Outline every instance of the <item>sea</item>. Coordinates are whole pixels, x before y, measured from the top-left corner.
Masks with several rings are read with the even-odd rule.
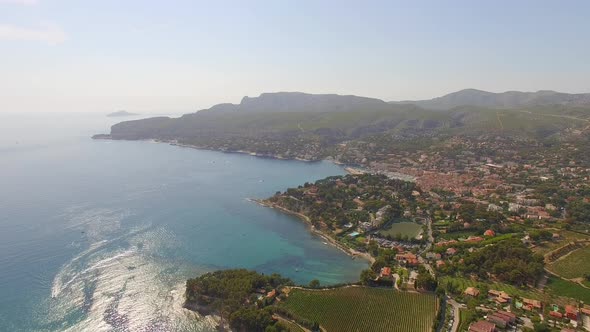
[[[278,191],[329,176],[344,174],[342,167],[329,162],[309,162],[268,159],[242,154],[200,150],[147,141],[91,140],[92,134],[109,132],[111,125],[131,118],[108,118],[104,114],[66,113],[0,113],[0,331],[213,331],[215,323],[211,317],[202,317],[182,307],[186,279],[217,269],[246,268],[268,274],[277,272],[303,285],[316,278],[324,285],[355,281],[368,263],[361,259],[354,259],[310,232],[307,226],[297,218],[251,202],[249,198],[266,198]]]

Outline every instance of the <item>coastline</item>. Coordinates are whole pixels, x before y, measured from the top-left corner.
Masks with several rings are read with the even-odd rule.
[[[364,174],[371,171],[360,168],[354,166],[350,166],[331,158],[317,159],[312,160],[300,158],[287,158],[275,155],[267,155],[245,150],[226,150],[194,145],[191,144],[179,143],[175,140],[147,139],[141,139],[137,141],[145,141],[157,143],[164,143],[183,148],[188,148],[200,150],[213,151],[227,153],[234,153],[245,154],[257,157],[284,160],[293,160],[307,162],[315,162],[328,161],[343,167],[343,169],[347,174],[356,175]],[[311,232],[319,236],[327,242],[353,258],[359,257],[366,260],[371,264],[375,262],[375,258],[369,254],[352,249],[340,243],[325,233],[317,229],[312,225],[309,217],[303,214],[289,210],[281,206],[274,204],[262,199],[247,198],[247,200],[254,202],[262,206],[276,209],[286,214],[294,215],[306,223],[309,227]],[[92,137],[92,139],[111,140],[118,140],[113,138],[109,135],[104,135],[100,134]]]
[[[278,210],[286,214],[289,214],[297,217],[308,225],[312,233],[319,236],[330,244],[342,251],[348,255],[354,258],[359,257],[366,260],[371,264],[375,263],[375,258],[369,254],[357,251],[342,244],[338,242],[327,234],[317,229],[312,225],[309,217],[305,215],[285,208],[276,204],[260,199],[248,198],[249,201],[254,202],[262,206]]]
[[[156,143],[163,143],[182,148],[188,148],[207,151],[212,151],[226,153],[231,153],[244,154],[256,157],[289,161],[318,162],[327,161],[342,167],[347,174],[354,175],[360,175],[368,173],[380,173],[392,178],[408,181],[415,181],[414,179],[410,179],[408,175],[400,173],[386,172],[375,171],[344,163],[337,160],[331,157],[316,159],[306,159],[297,157],[293,158],[288,158],[281,155],[267,154],[261,154],[253,151],[243,150],[227,150],[216,148],[183,143],[179,143],[175,140],[149,139],[136,139],[132,140],[122,139],[114,139],[108,134],[99,134],[92,136],[92,139],[99,140],[109,140],[140,141],[144,141]]]
[[[118,139],[112,138],[112,136],[108,134],[96,134],[91,137],[92,139],[97,140],[127,141],[141,141],[157,143],[164,143],[173,146],[184,148],[188,148],[200,150],[211,151],[226,153],[231,153],[244,154],[256,157],[290,161],[317,162],[328,161],[340,166],[346,166],[346,164],[335,160],[331,157],[325,158],[312,159],[298,158],[300,157],[290,158],[281,155],[267,154],[261,154],[253,151],[245,150],[229,150],[183,143],[180,143],[175,140],[170,140],[154,139],[150,138],[146,139]],[[349,174],[356,174],[349,171],[345,169]],[[347,168],[354,169],[351,167],[345,167]]]
[[[217,149],[209,147],[193,145],[191,144],[179,143],[176,141],[168,141],[164,140],[150,139],[152,141],[159,143],[166,143],[170,145],[179,147],[196,149],[199,150],[213,151],[227,153],[231,153],[246,154],[252,156],[263,158],[267,158],[281,160],[294,160],[306,162],[319,162],[325,159],[316,159],[312,160],[301,158],[286,158],[282,156],[278,155],[266,154],[261,154],[256,152],[245,150],[229,150]]]

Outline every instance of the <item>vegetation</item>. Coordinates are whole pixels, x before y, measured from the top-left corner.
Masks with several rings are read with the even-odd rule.
[[[590,202],[582,200],[577,200],[569,204],[568,209],[568,217],[578,222],[590,223]]]
[[[333,176],[312,183],[307,183],[297,188],[289,188],[284,193],[279,192],[266,201],[270,203],[291,211],[307,216],[312,224],[317,228],[340,239],[348,245],[363,251],[369,250],[365,244],[364,237],[353,239],[347,235],[353,232],[362,233],[371,230],[377,230],[400,218],[404,210],[410,210],[418,208],[413,193],[420,192],[414,183],[389,178],[384,175],[363,174],[359,175]],[[411,226],[416,232],[421,226],[412,222]],[[408,241],[413,240],[415,232],[411,238],[406,234],[402,237]]]
[[[336,157],[343,162],[357,162],[357,156],[340,151],[338,144],[349,143],[366,149],[367,157],[375,160],[382,149],[406,149],[407,144],[413,151],[431,143],[432,137],[447,138],[451,135],[468,135],[495,134],[501,131],[503,136],[514,138],[550,139],[571,128],[583,128],[586,122],[582,118],[587,117],[588,109],[575,106],[531,106],[499,110],[480,107],[460,107],[437,111],[426,110],[414,105],[385,103],[381,100],[351,96],[313,95],[298,93],[261,94],[258,98],[245,98],[240,105],[223,104],[175,119],[163,117],[123,122],[112,127],[111,134],[106,136],[115,139],[150,139],[175,140],[179,143],[226,151],[252,151],[261,155],[288,158],[302,158],[316,160],[329,156]],[[566,115],[554,117],[554,113]],[[585,151],[579,151],[581,159]],[[105,138],[103,134],[96,138]]]
[[[517,240],[505,240],[465,255],[463,263],[457,268],[465,274],[473,273],[484,279],[489,279],[491,275],[496,279],[500,281],[516,285],[534,284],[543,272],[544,265],[542,256],[535,254],[526,246],[521,242]]]
[[[513,296],[535,299],[541,299],[542,295],[537,290],[526,287],[520,287],[503,283],[495,282],[481,282],[459,277],[443,277],[438,279],[440,287],[446,290],[449,294],[458,295],[462,294],[467,287],[475,287],[482,290],[485,289],[493,289],[505,292]]]
[[[558,296],[562,296],[571,298],[590,303],[590,289],[583,287],[578,284],[555,277],[551,277],[547,284],[547,288],[551,291],[553,295]]]
[[[279,329],[272,317],[272,311],[265,307],[273,302],[278,293],[280,286],[292,284],[290,280],[277,274],[267,276],[243,269],[223,270],[207,273],[197,278],[187,280],[186,289],[186,301],[185,306],[205,314],[216,313],[229,318],[230,326],[239,331],[264,331],[268,327]]]
[[[399,292],[388,289],[357,287],[348,287],[329,290],[317,291],[293,289],[286,300],[279,304],[295,314],[310,320],[318,321],[320,325],[330,331],[384,331],[393,332],[418,331],[430,332],[437,312],[437,300],[434,295],[414,293]]]
[[[557,260],[547,267],[551,270],[551,271],[565,278],[571,279],[576,278],[582,278],[586,275],[590,274],[590,246],[584,248],[578,249],[568,254],[564,257]]]
[[[459,313],[460,321],[458,327],[458,331],[461,332],[467,331],[469,327],[470,323],[474,321],[476,317],[475,313],[472,311],[464,309],[459,309]]]

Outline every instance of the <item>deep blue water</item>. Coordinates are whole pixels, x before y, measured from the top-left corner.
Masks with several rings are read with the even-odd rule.
[[[308,232],[306,226],[295,218],[249,202],[246,198],[264,198],[282,189],[343,172],[340,167],[327,162],[311,163],[265,159],[239,154],[232,154],[183,148],[149,142],[95,141],[88,138],[95,133],[105,132],[119,119],[109,119],[102,115],[64,114],[9,115],[0,113],[0,331],[103,331],[210,330],[211,323],[181,308],[185,279],[210,270],[237,267],[255,269],[265,273],[278,272],[304,284],[315,278],[326,284],[357,280],[361,270],[368,265],[365,261],[352,259]]]

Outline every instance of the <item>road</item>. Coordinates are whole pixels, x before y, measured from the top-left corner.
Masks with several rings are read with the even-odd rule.
[[[459,325],[460,321],[460,313],[459,309],[463,306],[451,298],[448,298],[447,301],[453,308],[454,319],[453,324],[451,330],[451,332],[457,332],[458,330]]]
[[[432,219],[429,217],[426,218],[427,232],[427,243],[423,251],[418,255],[418,259],[419,261],[434,278],[435,274],[433,268],[420,256],[423,254],[429,251],[434,243],[434,239],[432,233]]]
[[[392,275],[394,279],[394,288],[399,291],[400,290],[398,286],[398,280],[402,277],[398,276],[400,275],[396,273]]]

